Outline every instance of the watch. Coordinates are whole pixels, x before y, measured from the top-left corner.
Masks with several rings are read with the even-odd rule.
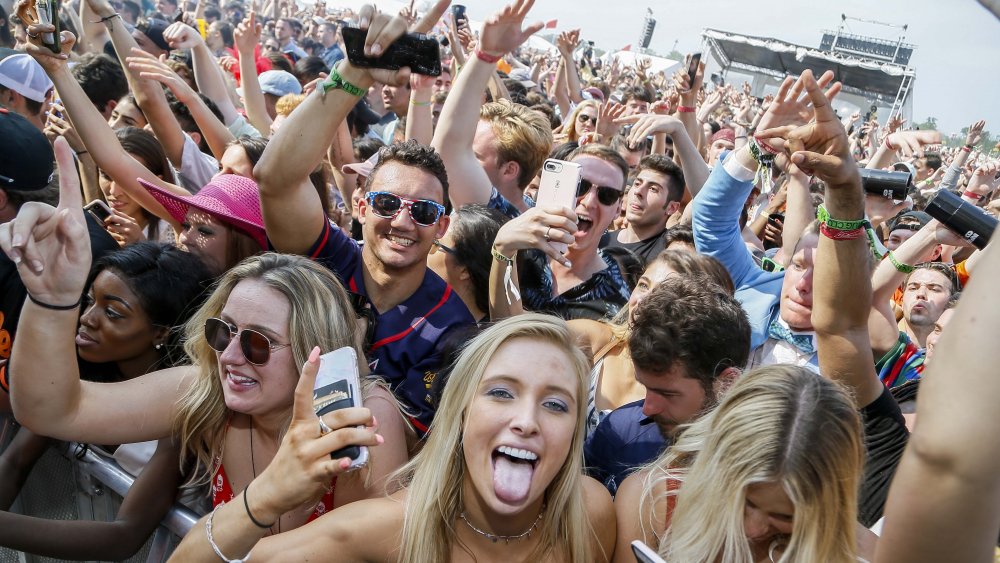
[[[353,96],[361,97],[365,94],[365,90],[345,80],[334,67],[329,72],[327,80],[321,84],[324,94],[332,89],[339,89],[344,91]]]

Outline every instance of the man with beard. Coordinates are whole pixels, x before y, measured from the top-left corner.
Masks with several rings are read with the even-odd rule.
[[[692,421],[715,405],[718,398],[737,378],[749,355],[751,331],[749,321],[739,302],[722,288],[707,278],[670,276],[645,297],[631,314],[631,327],[628,342],[637,381],[646,388],[646,398],[623,406],[609,414],[586,443],[585,458],[588,473],[603,483],[614,494],[618,486],[632,471],[654,459],[670,442],[678,426]]]

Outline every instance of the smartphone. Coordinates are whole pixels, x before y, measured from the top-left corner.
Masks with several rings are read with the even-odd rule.
[[[356,351],[351,347],[344,347],[320,356],[320,365],[314,387],[313,398],[314,410],[318,416],[340,409],[363,406],[362,401]],[[369,455],[368,448],[364,446],[349,446],[329,453],[332,460],[347,457],[352,460],[347,470],[351,471],[367,465]]]
[[[112,211],[106,203],[100,200],[94,200],[83,207],[84,210],[88,212],[103,226],[105,220],[112,215]]]
[[[35,6],[39,21],[44,24],[51,24],[55,26],[55,31],[52,33],[46,33],[42,35],[42,44],[55,54],[60,53],[61,30],[59,14],[60,8],[60,0],[37,0]]]
[[[581,164],[554,159],[546,159],[543,166],[535,204],[540,207],[546,206],[575,208],[578,190],[581,179]],[[568,244],[560,242],[547,243],[559,252],[564,254],[568,249]]]
[[[667,563],[655,551],[640,540],[634,540],[630,545],[633,553],[636,559],[637,563]]]
[[[451,7],[452,17],[455,24],[456,29],[460,28],[462,24],[466,21],[466,6],[458,4],[456,4]]]
[[[700,60],[702,56],[702,52],[696,52],[690,55],[689,66],[687,71],[689,80],[689,86],[693,88],[695,77],[699,68]]]
[[[352,65],[363,67],[396,70],[405,67],[409,67],[413,73],[430,76],[437,76],[441,74],[441,67],[439,43],[434,39],[421,34],[409,33],[401,37],[389,46],[387,50],[379,57],[369,57],[364,54],[364,48],[367,31],[358,28],[344,27],[342,33],[347,51],[347,56]]]
[[[784,220],[784,213],[770,213],[766,222],[776,227],[780,228]]]

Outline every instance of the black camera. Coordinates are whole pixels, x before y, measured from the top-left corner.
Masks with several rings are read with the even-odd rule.
[[[940,190],[935,197],[928,202],[925,211],[934,218],[981,250],[986,247],[995,229],[1000,221],[975,205],[964,200],[956,194],[947,190]]]
[[[912,184],[912,173],[904,171],[887,171],[871,169],[860,169],[863,188],[865,192],[898,201],[905,199]]]

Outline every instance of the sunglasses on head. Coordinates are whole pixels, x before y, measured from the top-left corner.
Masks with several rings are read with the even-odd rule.
[[[584,124],[590,122],[596,124],[597,118],[583,113],[577,115],[577,120]]]
[[[430,200],[404,198],[388,192],[369,192],[365,197],[376,216],[387,219],[395,219],[405,205],[411,218],[417,225],[426,227],[434,225],[445,212],[445,206]]]
[[[598,200],[602,205],[609,206],[613,205],[623,197],[623,191],[611,187],[603,186],[598,186],[585,179],[581,179],[576,196],[578,198],[584,197],[592,188],[596,187],[597,191]]]
[[[218,318],[208,318],[205,324],[205,333],[206,341],[213,350],[221,353],[226,350],[234,337],[238,336],[241,350],[246,360],[253,365],[258,366],[264,365],[270,360],[271,351],[291,346],[290,344],[274,345],[267,336],[257,331],[250,329],[239,330],[236,326]]]

